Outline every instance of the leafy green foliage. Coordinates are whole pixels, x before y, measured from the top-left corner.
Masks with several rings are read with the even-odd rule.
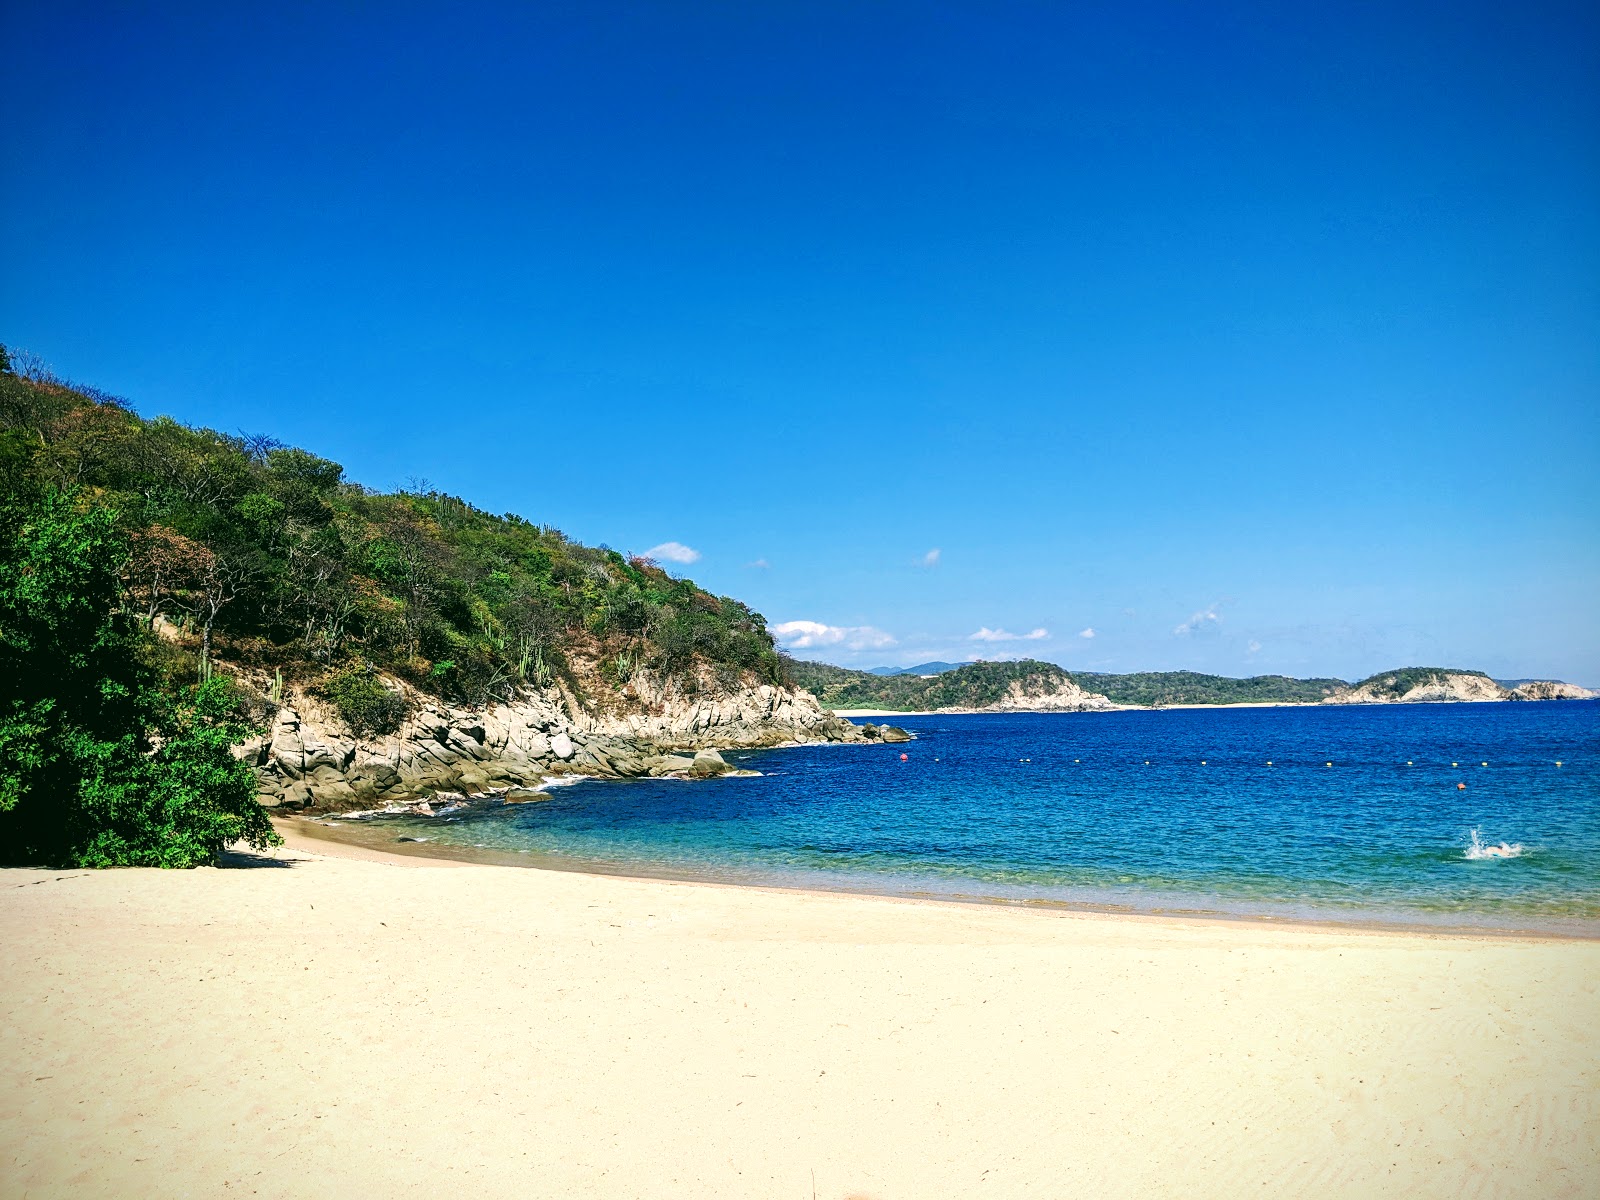
[[[71,491],[41,485],[31,471],[6,472],[0,496],[0,860],[79,866],[135,865],[185,867],[214,861],[228,842],[239,838],[260,849],[278,841],[255,797],[255,771],[234,757],[231,746],[249,734],[228,684],[221,679],[177,691],[164,689],[135,626],[118,608],[120,573],[130,555],[114,510]],[[26,466],[17,441],[11,431],[0,435],[0,462]]]
[[[320,685],[319,693],[334,703],[346,725],[358,736],[389,734],[398,729],[406,717],[408,707],[404,697],[398,692],[387,686],[368,668],[362,666],[333,674]]]

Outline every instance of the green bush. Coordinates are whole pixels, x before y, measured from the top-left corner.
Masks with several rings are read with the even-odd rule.
[[[318,693],[332,702],[351,731],[358,736],[384,735],[396,732],[408,714],[408,705],[403,695],[387,686],[368,668],[363,666],[344,671],[329,677],[319,686]]]
[[[34,486],[25,476],[0,474],[0,861],[65,866],[136,866],[191,867],[215,862],[226,844],[239,839],[258,849],[281,843],[256,798],[255,769],[233,756],[231,746],[252,732],[239,713],[233,687],[221,679],[168,691],[128,617],[117,610],[118,572],[129,556],[113,510],[81,503],[78,494]]]

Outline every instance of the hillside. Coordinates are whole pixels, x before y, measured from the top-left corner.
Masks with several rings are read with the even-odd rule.
[[[280,673],[285,680],[335,691],[352,687],[336,673],[375,669],[443,699],[471,705],[506,699],[521,686],[565,681],[588,700],[616,698],[640,670],[679,681],[688,688],[749,679],[782,685],[782,669],[763,618],[736,600],[712,595],[648,561],[577,542],[514,514],[492,515],[457,497],[430,490],[381,493],[346,480],[340,464],[264,436],[246,437],[187,427],[166,418],[143,420],[124,402],[88,388],[0,373],[0,435],[7,439],[7,470],[113,512],[132,549],[124,574],[126,608],[146,627],[166,630],[172,655],[202,674],[201,656]]]
[[[1074,676],[1085,688],[1102,693],[1115,703],[1140,706],[1192,704],[1274,703],[1317,703],[1350,687],[1346,681],[1330,678],[1299,679],[1278,675],[1235,678],[1200,673],[1179,671],[1124,674],[1107,674],[1075,672]]]
[[[1441,701],[1580,699],[1594,697],[1589,690],[1550,681],[1527,681],[1513,690],[1501,686],[1480,672],[1435,668],[1408,668],[1380,673],[1355,684],[1333,678],[1300,679],[1275,675],[1235,678],[1191,672],[1159,672],[1120,674],[1069,672],[1055,664],[1034,661],[969,663],[927,679],[914,675],[881,675],[818,663],[788,660],[787,669],[796,682],[828,707],[919,711],[973,709],[1146,707],[1256,703],[1322,703],[1345,704]],[[1029,703],[1018,692],[1037,698],[1058,691],[1064,699]]]
[[[1493,701],[1590,699],[1595,697],[1594,691],[1558,681],[1544,680],[1522,680],[1514,688],[1492,679],[1482,672],[1455,668],[1413,667],[1377,674],[1359,682],[1345,692],[1330,698],[1331,703],[1349,704],[1360,703],[1485,702]]]
[[[7,529],[0,579],[16,617],[0,620],[9,666],[0,695],[0,748],[15,746],[16,779],[0,769],[0,817],[20,794],[45,794],[28,763],[50,764],[68,730],[46,736],[37,716],[62,710],[62,696],[42,661],[31,590],[45,587],[71,617],[49,618],[58,633],[101,620],[100,641],[127,648],[119,668],[136,677],[142,714],[205,692],[210,730],[265,730],[247,751],[263,803],[332,807],[446,790],[536,784],[548,770],[620,775],[689,773],[679,750],[886,737],[833,718],[790,684],[763,618],[735,599],[715,596],[643,559],[584,545],[514,514],[496,515],[432,489],[381,493],[346,480],[340,464],[265,436],[235,435],[139,416],[122,400],[41,374],[18,375],[0,349],[0,506]],[[131,715],[109,744],[148,748],[169,739],[148,717]],[[92,604],[80,581],[91,551],[100,582]],[[694,772],[719,773],[727,764],[706,760]]]
[[[1338,679],[1297,680],[1277,675],[1238,679],[1188,672],[1143,673],[1119,675],[1068,671],[1055,664],[1033,661],[968,663],[927,678],[916,675],[880,675],[818,663],[789,660],[788,669],[793,678],[827,707],[922,711],[944,708],[1014,707],[1009,690],[1013,683],[1026,687],[1076,688],[1086,695],[1102,697],[1109,705],[1154,706],[1173,704],[1219,704],[1253,702],[1319,702],[1351,686]]]
[[[1111,707],[1105,699],[1084,690],[1069,672],[1054,664],[1035,661],[970,663],[927,678],[915,675],[882,676],[819,663],[789,659],[785,664],[798,685],[812,693],[825,707],[924,711],[939,709],[1085,709]]]

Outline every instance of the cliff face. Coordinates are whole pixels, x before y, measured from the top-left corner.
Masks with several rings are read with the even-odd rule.
[[[1511,690],[1507,699],[1544,700],[1593,699],[1600,693],[1577,685],[1556,681],[1530,681]]]
[[[1400,673],[1375,676],[1323,702],[1331,704],[1407,703],[1421,702],[1478,702],[1499,701],[1512,698],[1509,691],[1485,676],[1466,672],[1438,671],[1414,679]]]
[[[809,694],[762,684],[746,684],[690,697],[659,681],[640,679],[630,689],[629,701],[601,710],[585,707],[563,688],[554,686],[484,710],[456,708],[425,700],[393,735],[364,738],[353,735],[333,710],[309,695],[296,695],[275,713],[266,735],[241,750],[258,768],[261,804],[271,808],[344,809],[379,805],[443,791],[468,793],[535,785],[543,778],[564,773],[619,777],[719,773],[727,768],[713,755],[702,755],[700,762],[673,751],[760,747],[807,742],[861,742],[895,739],[877,727],[859,727],[822,709]]]

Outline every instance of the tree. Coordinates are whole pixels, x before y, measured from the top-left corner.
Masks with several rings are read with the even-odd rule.
[[[231,746],[250,732],[235,710],[228,682],[218,679],[171,694],[163,692],[132,623],[118,605],[119,575],[130,554],[113,509],[85,504],[77,493],[38,488],[30,471],[7,471],[0,487],[0,860],[78,866],[132,865],[186,867],[215,861],[227,842],[241,839],[259,850],[279,842],[255,796],[254,770],[233,756]],[[0,443],[0,466],[21,465],[15,442]]]

